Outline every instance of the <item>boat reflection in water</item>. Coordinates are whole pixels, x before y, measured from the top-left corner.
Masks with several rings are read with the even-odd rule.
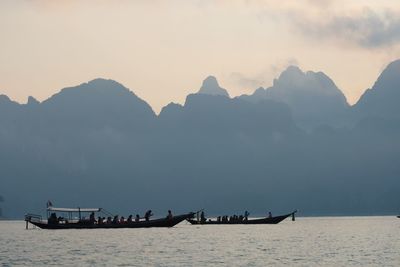
[[[135,220],[132,220],[132,215],[126,221],[122,216],[120,220],[118,216],[114,216],[104,209],[100,208],[58,208],[48,204],[47,211],[47,220],[43,220],[40,215],[30,214],[25,215],[26,227],[28,230],[29,223],[43,229],[85,229],[130,228],[168,227],[172,227],[181,222],[187,219],[193,218],[195,212],[174,216],[170,212],[167,217],[155,219],[150,219],[151,211],[150,212],[146,218],[141,218],[137,215]],[[99,217],[96,221],[95,216],[96,213],[101,213],[107,216],[107,221],[104,217]],[[68,215],[68,218],[62,217],[57,217],[56,212],[60,212]],[[87,219],[81,215],[90,214],[88,219]],[[74,217],[74,215],[78,215],[78,217]],[[115,219],[111,220],[112,216]]]

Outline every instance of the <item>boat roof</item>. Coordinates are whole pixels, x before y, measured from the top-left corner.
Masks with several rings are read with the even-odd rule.
[[[67,208],[53,207],[51,206],[47,208],[47,211],[62,212],[99,212],[103,209],[99,208]]]

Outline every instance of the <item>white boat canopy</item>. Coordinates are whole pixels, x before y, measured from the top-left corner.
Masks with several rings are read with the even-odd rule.
[[[47,208],[47,211],[62,212],[99,212],[103,209],[101,208],[63,208],[53,207],[51,206]]]

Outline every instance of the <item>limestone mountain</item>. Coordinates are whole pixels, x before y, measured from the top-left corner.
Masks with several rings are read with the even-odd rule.
[[[329,77],[323,73],[310,71],[304,72],[295,66],[290,66],[273,82],[273,86],[267,89],[261,88],[257,89],[251,96],[241,96],[244,100],[255,102],[265,99],[275,100],[274,101],[286,103],[292,109],[294,118],[298,124],[306,128],[314,128],[320,125],[326,124],[336,126],[340,126],[350,108],[344,95]]]
[[[20,217],[28,211],[40,211],[49,198],[67,206],[100,206],[119,214],[140,213],[152,207],[157,215],[173,208],[176,213],[204,207],[210,214],[228,214],[249,209],[260,215],[267,208],[277,213],[286,212],[298,207],[305,214],[385,214],[397,212],[399,200],[400,168],[397,160],[400,156],[399,135],[399,122],[393,119],[376,119],[358,123],[355,127],[335,128],[325,125],[341,119],[340,113],[349,109],[344,97],[331,80],[321,73],[305,72],[291,66],[275,81],[273,87],[266,89],[260,88],[250,97],[229,98],[212,77],[205,80],[199,93],[188,95],[184,104],[168,104],[157,117],[149,105],[119,83],[110,80],[98,79],[74,87],[66,88],[41,103],[30,98],[27,104],[19,104],[4,96],[0,96],[0,182],[1,194],[8,200],[1,205],[10,218]],[[390,114],[396,106],[397,70],[390,67],[360,103],[365,102],[365,110],[375,110],[366,105],[375,101],[384,108],[386,102],[392,109],[380,115]],[[317,126],[315,131],[303,131],[300,126]],[[372,93],[386,96],[373,101]]]
[[[358,118],[374,117],[390,119],[395,118],[400,118],[400,60],[397,60],[390,63],[381,74],[371,89],[366,90],[354,107],[354,112]]]
[[[208,76],[203,82],[201,87],[199,91],[198,90],[198,94],[218,95],[229,97],[229,95],[226,89],[220,87],[217,80],[214,76]]]
[[[144,101],[119,83],[112,80],[100,79],[96,79],[89,82],[73,87],[65,88],[40,104],[40,108],[41,116],[47,117],[52,123],[58,124],[66,122],[81,124],[82,127],[112,127],[125,128],[129,125],[139,130],[145,125],[150,124],[156,117],[151,107]]]

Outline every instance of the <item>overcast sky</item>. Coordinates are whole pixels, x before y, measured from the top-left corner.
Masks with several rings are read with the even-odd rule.
[[[231,96],[251,93],[259,86],[268,87],[281,71],[291,64],[297,65],[304,70],[322,71],[332,78],[339,88],[344,92],[350,103],[354,103],[367,88],[371,87],[379,74],[390,61],[400,58],[400,0],[365,1],[325,0],[271,1],[234,0],[224,1],[152,1],[28,1],[2,0],[0,6],[0,94],[5,94],[18,102],[25,103],[29,94],[42,101],[66,86],[74,86],[98,77],[109,78],[119,81],[149,103],[157,113],[161,107],[171,102],[183,103],[187,94],[198,91],[203,79],[210,74],[217,77],[221,86],[227,89]]]

